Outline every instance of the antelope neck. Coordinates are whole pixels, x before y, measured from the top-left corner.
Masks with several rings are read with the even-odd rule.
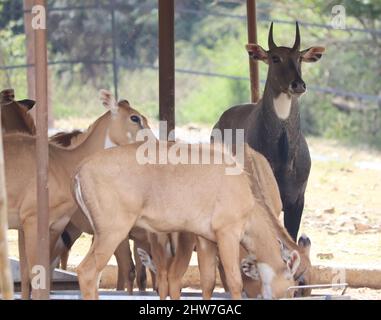
[[[284,120],[288,119],[289,116],[291,111],[292,101],[291,97],[287,94],[282,92],[278,96],[273,98],[273,104],[275,113],[279,119]]]

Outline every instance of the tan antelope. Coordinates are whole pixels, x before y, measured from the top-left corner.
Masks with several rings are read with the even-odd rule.
[[[294,277],[297,285],[304,285],[313,283],[312,269],[309,257],[311,243],[309,238],[304,235],[299,238],[298,244],[295,243],[289,235],[286,229],[280,224],[279,217],[282,210],[282,203],[280,193],[274,176],[271,168],[265,157],[251,148],[250,151],[245,153],[245,169],[248,174],[253,194],[256,200],[256,210],[261,210],[265,214],[269,214],[270,221],[278,231],[278,238],[281,244],[281,250],[285,261],[289,260],[289,255],[293,250],[298,251],[301,258],[301,262],[297,271]],[[258,274],[258,270],[247,270],[249,265],[256,265],[256,260],[241,246],[240,251],[240,255],[243,271],[243,287],[244,291],[249,298],[255,298],[259,295],[262,295],[260,281],[251,273]],[[305,296],[309,295],[311,291],[306,289],[295,291],[296,296]],[[227,285],[224,276],[223,269],[219,263],[219,269],[222,282],[227,290]],[[204,280],[202,283],[207,286],[208,280]],[[210,287],[205,290],[211,294]],[[204,253],[210,259],[210,254]],[[208,268],[209,272],[212,269]]]
[[[264,214],[272,213],[270,217],[273,225],[279,229],[279,235],[278,239],[282,239],[282,245],[281,249],[286,261],[288,258],[287,252],[291,252],[293,248],[299,252],[301,259],[301,263],[296,273],[295,279],[299,285],[308,284],[312,284],[311,269],[311,265],[309,257],[310,240],[306,237],[301,237],[298,242],[299,247],[291,240],[286,231],[279,223],[278,219],[282,208],[282,204],[277,184],[267,160],[259,153],[246,146],[245,159],[245,169],[248,174],[253,194],[256,198],[256,210],[262,210]],[[172,267],[168,270],[169,294],[172,299],[179,299],[181,290],[181,280],[189,264],[189,258],[192,253],[196,240],[196,236],[186,235],[176,241],[174,256],[170,257]],[[199,263],[202,290],[204,299],[210,299],[215,285],[215,258],[217,253],[215,245],[211,242],[205,239],[198,237],[197,242],[197,252]],[[253,271],[253,265],[256,264],[252,256],[248,256],[248,252],[241,245],[240,252],[240,261],[242,259],[243,269],[247,269],[243,273],[243,290],[249,298],[255,298],[262,293],[260,281],[252,276],[253,272],[258,274],[257,269]],[[159,270],[162,266],[156,267],[155,263],[149,259],[143,251],[141,254],[147,265],[154,264],[151,268]],[[220,275],[225,288],[227,288],[223,270],[219,264]],[[309,295],[309,290],[297,291],[297,295]],[[250,264],[252,268],[246,267]],[[166,247],[165,243],[162,247]]]
[[[70,250],[75,241],[78,239],[83,232],[90,234],[92,234],[92,229],[88,220],[79,208],[78,208],[67,225],[58,242],[52,255],[52,260],[61,259],[61,268],[66,270]],[[127,288],[128,293],[132,293],[133,289],[133,284],[135,277],[135,270],[128,239],[125,239],[120,245],[114,253],[118,264],[117,290],[123,290]],[[71,145],[74,138],[83,133],[77,129],[71,132],[60,132],[51,137],[50,141],[62,146],[67,147]],[[144,277],[141,276],[142,270],[137,267],[137,274],[139,277],[137,280],[140,291],[146,289],[142,284]],[[114,97],[110,94],[101,96],[104,99],[110,100]],[[112,102],[104,100],[104,104],[109,104]],[[58,260],[55,264],[53,261],[53,265],[58,265]]]
[[[299,239],[297,247],[293,241],[286,245],[282,241],[281,246],[282,257],[286,262],[290,252],[290,248],[292,248],[300,253],[301,257],[301,263],[294,277],[296,281],[296,285],[301,286],[312,284],[314,280],[312,271],[312,267],[310,263],[309,256],[311,243],[308,237],[303,234]],[[251,256],[241,245],[240,251],[243,285],[243,290],[248,298],[255,298],[262,297],[262,286],[258,269],[257,261],[255,256]],[[296,289],[294,293],[294,297],[305,297],[310,295],[312,289],[306,288]],[[223,269],[219,264],[219,269],[221,280],[226,291],[228,291],[228,289]],[[286,241],[285,242],[289,241],[288,237],[285,237]]]
[[[0,92],[1,113],[2,129],[5,135],[13,132],[17,132],[34,135],[36,133],[36,129],[34,121],[32,117],[28,112],[34,105],[35,101],[27,99],[18,101],[15,100],[15,94],[13,89],[6,89]],[[21,276],[22,282],[24,284],[29,277],[28,272],[24,266],[25,256],[21,253],[19,253]],[[22,239],[19,242],[19,251],[21,252],[24,250],[20,250],[20,244],[23,243],[23,234],[19,229],[18,234],[18,239]]]
[[[134,250],[136,269],[134,263],[131,257],[130,247],[128,238],[123,241],[118,247],[114,254],[116,258],[118,266],[117,286],[117,290],[123,290],[126,286],[128,293],[132,293],[133,289],[133,283],[136,275],[137,285],[140,291],[145,291],[147,282],[145,266],[142,265],[140,256],[137,253],[137,248],[141,248],[147,256],[151,253],[151,247],[147,232],[139,228],[134,228],[131,232],[129,238],[134,241]],[[62,269],[66,270],[70,249],[74,243],[80,236],[84,232],[93,235],[93,231],[89,222],[79,207],[72,217],[56,246],[53,258],[60,258]],[[60,132],[51,137],[50,141],[62,146],[69,147],[72,143],[72,139],[83,132],[77,130],[70,132]],[[101,96],[103,103],[110,104],[113,97],[111,93]],[[155,284],[155,274],[150,267],[152,283]],[[147,128],[149,127],[146,119]]]
[[[5,133],[20,132],[34,135],[36,131],[33,118],[28,112],[34,105],[35,101],[27,99],[15,101],[14,89],[5,89],[0,94],[2,123]],[[118,275],[117,290],[124,290],[126,284],[128,292],[132,292],[134,278],[135,278],[134,268],[129,245],[128,240],[120,245],[115,254],[118,264]],[[92,233],[88,220],[82,218],[83,214],[79,210],[73,215],[72,219],[80,229],[70,222],[65,231],[70,231],[62,234],[64,239],[68,240],[65,236],[70,235],[72,242],[79,237],[83,230]],[[60,132],[49,138],[51,142],[67,147],[71,145],[73,139],[83,132],[76,130],[68,133],[64,132]],[[107,105],[112,102],[105,100],[113,100],[112,94],[103,94],[101,97]],[[56,249],[59,252],[65,249],[60,241]],[[64,262],[64,269],[66,269],[67,257],[69,256],[65,250],[66,258]],[[142,271],[138,268],[137,270],[139,279],[144,278],[140,274]],[[25,283],[29,277],[27,270],[24,278]],[[145,244],[139,243],[142,248]],[[19,259],[25,259],[22,255]],[[52,258],[54,261],[54,252]],[[140,284],[143,280],[137,282]],[[143,236],[140,233],[140,238]],[[22,272],[25,274],[25,270]]]
[[[211,153],[211,164],[159,164],[160,143],[155,141],[156,154],[151,163],[141,164],[137,159],[137,154],[145,143],[138,143],[102,151],[89,158],[81,164],[75,176],[74,183],[75,195],[78,203],[91,221],[94,231],[94,240],[88,253],[77,269],[82,296],[86,299],[98,299],[97,279],[118,245],[124,239],[135,225],[154,233],[190,232],[217,244],[220,258],[223,265],[229,290],[233,299],[241,299],[242,283],[239,260],[240,242],[250,254],[256,256],[265,298],[279,298],[293,293],[286,290],[296,283],[294,277],[298,270],[301,261],[300,254],[295,250],[290,251],[286,263],[282,258],[278,226],[273,224],[270,217],[271,212],[256,211],[256,203],[247,174],[226,175],[227,164],[213,164],[214,156],[221,157],[221,153],[216,146],[209,146]],[[191,157],[192,148],[186,144],[186,153]],[[167,150],[175,145],[169,143]],[[177,143],[175,149],[183,147]],[[245,148],[245,152],[253,152],[249,149]]]
[[[65,148],[49,142],[49,204],[51,253],[58,239],[77,207],[71,192],[71,176],[80,162],[89,155],[108,147],[127,144],[134,140],[137,132],[142,128],[147,127],[147,120],[130,106],[127,101],[123,100],[116,104],[112,102],[105,105],[109,110],[91,125],[85,133],[78,135],[70,147]],[[8,198],[8,220],[10,229],[18,229],[21,233],[19,248],[20,256],[25,256],[27,260],[20,259],[21,269],[30,271],[26,276],[24,271],[22,277],[28,276],[30,281],[32,277],[32,269],[36,262],[36,233],[37,223],[36,200],[36,172],[35,168],[36,158],[35,143],[36,137],[18,133],[4,136],[5,167]],[[29,298],[29,284],[23,281],[22,289],[24,298]],[[103,92],[103,95],[108,96],[109,92]]]

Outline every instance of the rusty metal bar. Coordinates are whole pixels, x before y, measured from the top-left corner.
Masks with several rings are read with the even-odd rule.
[[[26,55],[27,75],[27,80],[28,98],[34,100],[36,99],[35,90],[35,77],[34,60],[35,50],[34,31],[32,27],[32,20],[33,16],[32,12],[32,8],[34,4],[34,0],[23,0],[24,12],[24,29],[25,33]],[[54,123],[53,114],[51,111],[52,105],[52,92],[48,92],[48,113],[49,127],[53,127]],[[36,108],[34,108],[28,113],[30,113],[36,122]],[[48,72],[48,82],[50,77]]]
[[[257,33],[256,10],[256,0],[247,0],[247,17],[248,39],[248,43],[257,43]],[[249,59],[250,67],[250,72],[251,94],[251,101],[256,103],[259,99],[259,76],[258,61],[251,59]]]
[[[48,78],[47,55],[47,43],[46,28],[35,28],[35,51],[36,101],[37,108],[36,115],[36,127],[37,131],[36,138],[37,170],[37,205],[38,219],[37,234],[38,238],[37,255],[37,262],[39,266],[42,266],[45,273],[45,287],[33,288],[33,299],[49,299],[50,283],[50,264],[49,231],[49,205],[48,182],[48,164],[49,160],[48,155]],[[45,0],[35,0],[35,5],[39,5],[46,8]]]
[[[26,65],[33,65],[34,63],[35,46],[34,37],[34,32],[32,26],[32,15],[31,10],[35,0],[24,0],[24,28],[25,32],[26,52]],[[34,100],[35,98],[35,77],[34,72],[35,72],[34,68],[27,68],[27,80],[28,98]],[[33,111],[33,116],[35,120],[35,115]]]
[[[307,289],[305,288],[312,289],[342,289],[342,291],[340,295],[344,295],[348,286],[348,283],[333,283],[331,284],[320,284],[308,285],[292,286],[287,289],[287,291],[291,290],[302,289]]]
[[[167,134],[163,130],[165,128],[160,128],[160,139],[166,140],[168,137],[168,133],[175,129],[175,72],[174,49],[174,0],[158,0],[159,14],[159,119],[162,121],[167,121]],[[171,138],[171,140],[175,138],[174,134]]]

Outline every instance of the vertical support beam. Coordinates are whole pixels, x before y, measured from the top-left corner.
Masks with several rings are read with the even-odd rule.
[[[248,38],[248,42],[251,43],[257,44],[257,34],[256,11],[256,0],[247,0],[247,18]],[[250,72],[251,94],[251,101],[255,103],[259,100],[259,75],[258,62],[252,59],[249,59],[250,67]]]
[[[114,94],[117,101],[118,101],[118,65],[117,58],[116,37],[116,29],[115,12],[114,5],[115,7],[115,2],[114,0],[110,0],[111,14],[111,23],[112,39],[112,43],[113,69],[113,74]]]
[[[37,257],[38,264],[43,267],[45,274],[45,281],[46,286],[33,291],[33,299],[49,299],[50,283],[50,264],[49,231],[49,205],[48,182],[48,93],[47,44],[46,29],[40,28],[35,30],[35,63],[37,112],[36,113],[36,127],[37,131],[36,138],[37,168],[37,203],[38,221],[37,234],[38,238]],[[35,5],[39,5],[45,7],[46,13],[46,5],[45,0],[35,0]]]
[[[2,128],[2,124],[0,120],[0,293],[2,294],[2,298],[8,300],[13,299],[13,281],[8,254],[8,243],[7,238],[8,224],[7,217],[8,219],[7,208],[7,198],[5,180],[4,160],[3,145]],[[1,114],[1,108],[0,111]]]
[[[168,133],[175,129],[175,72],[174,49],[174,0],[158,0],[159,14],[159,119],[162,121],[167,121],[167,127]],[[160,128],[160,139],[165,140],[168,138],[165,134],[163,128]],[[171,139],[175,139],[174,134]]]
[[[26,64],[28,65],[27,72],[27,98],[34,100],[36,99],[35,84],[35,57],[35,46],[34,31],[32,27],[32,20],[33,16],[31,11],[34,4],[34,0],[23,0],[24,18],[25,43],[26,47]],[[49,127],[54,127],[54,121],[52,109],[52,87],[49,87],[48,98],[48,115]],[[33,108],[30,113],[36,122],[36,108]],[[51,76],[48,70],[48,81]]]
[[[34,0],[24,0],[24,28],[26,39],[26,62],[29,66],[27,69],[27,82],[28,98],[34,100],[35,100],[35,83],[34,68],[31,66],[34,65],[34,55],[35,51],[34,42],[34,31],[32,28],[32,15],[31,11],[34,4]],[[34,118],[35,120],[35,113]]]

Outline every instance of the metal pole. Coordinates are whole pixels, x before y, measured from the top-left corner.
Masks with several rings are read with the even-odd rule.
[[[37,169],[37,204],[38,220],[37,233],[38,237],[37,258],[38,264],[43,267],[46,276],[45,281],[46,286],[33,291],[33,299],[49,299],[50,283],[50,264],[49,231],[49,205],[48,182],[48,107],[48,90],[47,49],[47,44],[46,29],[35,29],[35,52],[36,98],[37,102],[36,125],[37,132],[36,137]],[[43,6],[46,11],[46,5],[45,0],[35,0],[35,5]]]
[[[24,24],[26,48],[26,65],[34,65],[35,44],[34,37],[34,32],[32,28],[32,13],[27,11],[31,10],[35,0],[24,0]],[[27,91],[29,99],[35,100],[35,72],[34,67],[27,67],[27,87],[28,91]],[[35,120],[35,109],[32,114]]]
[[[8,248],[7,233],[8,229],[7,198],[5,180],[4,159],[3,148],[2,125],[0,120],[0,291],[2,294],[2,298],[8,300],[13,299],[13,281],[8,254]],[[1,105],[0,107],[0,114],[1,112]]]
[[[28,65],[27,70],[27,80],[28,98],[34,100],[36,99],[35,90],[35,73],[34,64],[35,60],[34,56],[35,54],[35,50],[34,31],[32,27],[32,20],[33,16],[31,10],[34,4],[34,0],[24,0],[24,25],[26,49],[26,64]],[[53,88],[49,87],[48,98],[48,115],[49,127],[54,127],[54,122],[53,113],[51,112],[52,104],[52,89]],[[34,108],[28,113],[30,113],[36,122],[36,108]],[[50,79],[50,75],[48,72],[48,80]]]
[[[112,40],[112,45],[113,65],[113,74],[114,94],[116,99],[118,100],[118,65],[117,61],[116,42],[116,31],[115,12],[114,7],[115,3],[114,0],[110,0],[111,14],[111,20]]]
[[[159,119],[162,121],[167,121],[167,134],[175,130],[175,72],[174,49],[174,0],[158,0],[159,12]],[[160,132],[160,139],[164,140],[168,139],[161,127]],[[170,139],[175,139],[174,134]]]
[[[256,11],[256,0],[247,0],[247,16],[248,38],[248,42],[251,43],[257,44],[257,34]],[[251,94],[251,101],[256,103],[259,99],[259,77],[258,62],[253,59],[249,59],[250,67],[250,72]]]

